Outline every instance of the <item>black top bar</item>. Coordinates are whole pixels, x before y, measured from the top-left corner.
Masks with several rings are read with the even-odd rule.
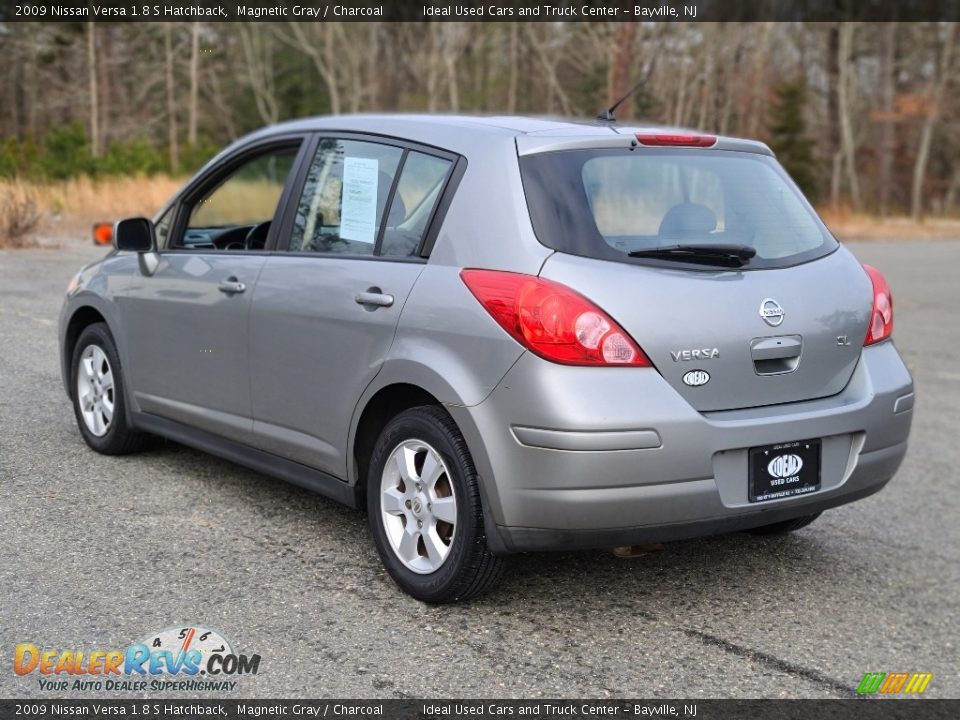
[[[200,21],[239,22],[328,22],[343,21],[514,22],[596,22],[705,21],[709,22],[790,21],[838,22],[945,21],[960,19],[960,0],[593,0],[542,2],[531,0],[301,0],[247,0],[101,0],[0,0],[0,22],[94,21],[99,22],[180,22]]]

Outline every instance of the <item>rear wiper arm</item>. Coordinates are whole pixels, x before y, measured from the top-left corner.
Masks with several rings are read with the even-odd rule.
[[[645,249],[640,249],[629,252],[627,256],[635,258],[666,258],[702,264],[709,264],[741,267],[757,254],[755,248],[746,245],[724,244],[674,244]]]

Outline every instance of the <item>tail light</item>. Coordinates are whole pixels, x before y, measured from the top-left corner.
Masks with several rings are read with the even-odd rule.
[[[560,364],[594,366],[620,365],[649,367],[653,364],[625,331],[602,310],[587,299],[564,285],[534,276],[509,272],[482,270],[462,270],[461,278],[481,304],[500,325],[522,345],[543,358]]]
[[[869,345],[885,340],[891,336],[893,328],[893,303],[889,285],[880,271],[870,265],[863,265],[865,270],[870,278],[873,288],[873,298],[871,315],[864,344]]]

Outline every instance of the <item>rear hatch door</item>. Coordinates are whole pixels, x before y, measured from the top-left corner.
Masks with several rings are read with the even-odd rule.
[[[635,134],[558,139],[518,142],[519,161],[532,225],[539,242],[558,251],[545,262],[541,276],[567,284],[606,310],[641,346],[667,381],[699,411],[712,411],[800,401],[835,394],[849,382],[864,341],[872,297],[872,283],[852,255],[832,237],[794,183],[762,144],[700,136]],[[722,262],[712,256],[722,248],[739,248],[739,254]],[[699,248],[700,258],[672,254],[679,248]]]
[[[866,330],[872,295],[870,280],[848,252],[842,249],[820,260],[785,269],[753,271],[694,271],[630,265],[556,253],[548,259],[540,275],[572,287],[600,306],[635,339],[668,383],[698,411],[724,410],[807,400],[836,394],[846,386],[858,361]]]

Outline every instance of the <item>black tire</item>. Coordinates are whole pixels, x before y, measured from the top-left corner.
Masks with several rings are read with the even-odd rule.
[[[386,425],[376,443],[372,455],[367,478],[367,500],[368,520],[372,537],[385,568],[400,588],[413,597],[424,602],[438,604],[474,598],[492,589],[501,580],[507,559],[491,554],[486,541],[477,473],[464,439],[453,420],[445,410],[436,406],[420,406],[401,412]],[[428,444],[439,454],[446,466],[456,500],[456,529],[449,546],[449,553],[438,569],[428,574],[418,574],[404,565],[388,540],[381,512],[381,481],[385,465],[394,449],[408,440],[418,440]]]
[[[750,529],[745,532],[752,534],[762,536],[770,536],[783,535],[798,530],[807,526],[814,522],[821,515],[821,511],[813,514]]]
[[[82,436],[89,447],[102,454],[111,455],[129,454],[141,450],[146,444],[149,436],[132,428],[128,423],[125,403],[124,382],[121,365],[114,341],[108,327],[103,323],[97,323],[87,326],[82,332],[74,348],[71,360],[70,389],[76,420]],[[78,379],[81,358],[86,350],[92,346],[99,347],[106,357],[113,379],[113,388],[111,393],[113,404],[113,414],[105,433],[101,435],[95,434],[87,425],[82,414],[80,398],[78,396]]]

